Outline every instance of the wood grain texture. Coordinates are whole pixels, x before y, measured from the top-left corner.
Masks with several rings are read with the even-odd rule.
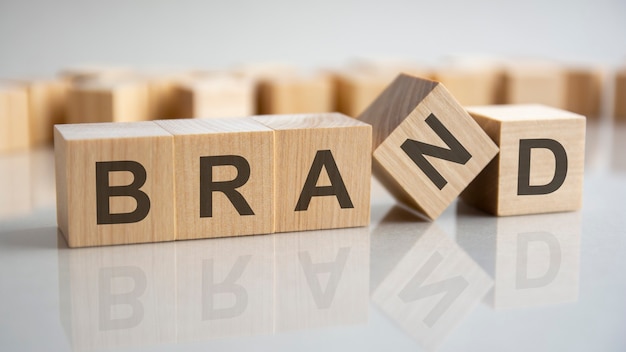
[[[468,203],[495,215],[515,215],[579,210],[581,206],[584,168],[585,136],[585,117],[577,114],[541,105],[520,105],[510,105],[471,107],[466,109],[500,148],[500,153],[463,193],[462,198]],[[554,191],[546,194],[518,195],[518,187],[520,171],[520,140],[551,139],[562,145],[567,157],[567,173],[562,185]],[[538,147],[531,150],[529,177],[528,183],[533,186],[548,185],[555,176],[556,155],[548,149]]]
[[[180,111],[178,118],[198,118],[241,117],[253,115],[255,108],[255,82],[248,78],[231,75],[215,74],[192,80],[181,83],[178,88]]]
[[[275,130],[275,167],[275,232],[281,232],[361,226],[369,225],[370,207],[371,156],[371,126],[337,113],[326,114],[282,115],[270,115],[254,117],[254,119]],[[341,206],[337,195],[319,196],[312,196],[307,208],[296,211],[306,181],[311,176],[316,189],[343,184],[353,207]],[[336,175],[330,180],[333,168],[329,159],[333,159],[341,179],[338,183]],[[324,161],[320,170],[313,172],[314,159]],[[330,153],[333,158],[325,158]]]
[[[112,123],[65,125],[55,125],[55,162],[57,190],[57,222],[70,247],[77,247],[175,240],[174,158],[174,137],[153,122],[137,122],[135,123]],[[146,172],[146,180],[138,190],[146,194],[150,202],[149,213],[140,221],[129,223],[99,224],[97,219],[96,170],[96,163],[109,161],[133,161],[141,164]],[[132,196],[110,196],[109,201],[111,214],[129,213],[137,209],[138,201]],[[125,171],[113,171],[108,173],[109,187],[128,186],[135,181],[133,173]]]
[[[588,118],[599,118],[601,113],[601,102],[604,74],[601,69],[593,67],[582,66],[578,67],[566,67],[566,86],[565,109],[585,116]],[[487,104],[474,104],[477,105],[489,105]]]
[[[616,72],[615,79],[614,112],[613,114],[616,120],[621,121],[626,121],[626,67]]]
[[[117,81],[90,81],[74,85],[69,89],[68,104],[68,123],[105,122],[122,122],[145,121],[151,118],[149,104],[150,100],[148,86],[144,80],[133,79]]]
[[[393,195],[399,201],[422,213],[431,219],[436,219],[497,153],[497,147],[451,95],[442,84],[401,74],[358,119],[373,125],[374,134],[373,173]],[[408,142],[425,144],[447,150],[456,158],[460,155],[458,148],[452,149],[439,133],[435,131],[428,121],[432,121],[432,115],[462,147],[469,156],[466,160],[456,161],[427,155],[417,152],[417,156],[422,158],[435,169],[444,180],[441,188],[422,167],[418,165],[403,147]]]
[[[273,130],[249,118],[228,118],[226,119],[191,119],[155,121],[158,125],[174,135],[175,157],[177,240],[186,239],[264,234],[273,232],[274,209],[273,205],[274,185],[273,181],[274,147]],[[244,158],[248,164],[250,172],[245,183],[235,189],[240,194],[254,214],[242,215],[229,197],[223,192],[215,191],[210,194],[212,201],[212,213],[210,217],[201,216],[201,187],[209,187],[209,184],[201,185],[201,172],[211,172],[212,180],[216,182],[228,182],[243,176],[244,171],[231,164],[213,166],[210,171],[201,166],[201,157],[230,157],[232,156]]]
[[[542,104],[557,108],[565,108],[567,87],[566,72],[565,68],[554,63],[544,62],[522,62],[507,64],[504,71],[504,103],[509,104]]]
[[[327,74],[319,72],[309,74],[287,75],[265,78],[260,81],[258,87],[258,114],[287,114],[310,113],[322,113],[334,111],[334,87],[332,77]]]
[[[30,133],[31,145],[35,146],[52,145],[53,141],[53,125],[65,123],[67,112],[67,96],[69,85],[67,81],[59,79],[32,79],[19,82],[25,86],[28,94],[29,106]]]
[[[27,149],[31,143],[28,98],[28,94],[25,88],[19,85],[0,82],[0,153],[9,152]]]

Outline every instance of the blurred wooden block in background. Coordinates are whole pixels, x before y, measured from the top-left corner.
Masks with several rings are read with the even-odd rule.
[[[261,79],[258,85],[258,114],[286,114],[309,113],[319,113],[332,112],[334,109],[334,87],[332,77],[328,74],[317,72],[318,73],[306,74],[282,75]]]
[[[136,75],[135,71],[129,67],[98,64],[86,64],[63,68],[58,74],[60,78],[67,81],[72,84],[78,84],[93,80],[108,81],[118,81],[123,79],[127,79]]]
[[[4,154],[0,154],[0,220],[15,218],[30,214],[34,207],[33,201],[34,191],[32,185],[32,178],[37,176],[31,168],[32,162],[32,157],[30,151],[23,151]]]
[[[370,217],[371,143],[371,126],[338,113],[323,114],[254,116],[254,119],[274,130],[275,146],[274,168],[275,200],[275,232],[281,232],[363,226],[368,226]]]
[[[585,117],[566,111],[540,105],[502,105],[496,106],[468,107],[467,110],[477,122],[500,148],[500,153],[471,184],[461,196],[468,203],[495,215],[514,215],[579,210],[582,203],[585,143]]]
[[[600,113],[603,82],[603,72],[599,69],[594,67],[580,66],[575,67],[567,67],[565,75],[566,85],[566,90],[565,109],[572,112],[583,115],[589,118],[600,118]],[[475,104],[479,106],[484,104]]]
[[[27,149],[31,143],[30,131],[28,96],[26,88],[20,85],[0,82],[0,153]]]
[[[67,112],[67,95],[70,84],[67,81],[59,79],[32,79],[19,82],[25,86],[28,93],[29,107],[30,132],[31,144],[35,146],[52,145],[53,141],[53,125],[65,123]]]
[[[615,84],[614,107],[614,116],[616,120],[626,121],[626,68],[622,68],[622,69],[616,72],[615,79]]]
[[[336,110],[351,117],[356,117],[360,115],[396,77],[399,73],[406,73],[417,76],[427,78],[431,77],[431,72],[426,68],[406,63],[400,64],[379,63],[378,62],[358,62],[349,68],[335,73]]]
[[[502,72],[497,66],[493,67],[489,67],[482,65],[478,66],[460,65],[445,65],[437,68],[433,75],[433,79],[442,83],[448,90],[458,101],[462,106],[473,105],[487,105],[499,103],[501,99],[501,93],[503,78]]]
[[[150,119],[149,98],[148,84],[144,81],[135,79],[116,81],[90,81],[74,85],[70,88],[68,98],[68,123],[99,122],[123,122],[144,121]]]
[[[566,108],[566,94],[567,90],[566,69],[560,65],[551,62],[519,61],[504,65],[504,99],[503,103],[510,104],[542,104],[557,108]]]
[[[55,126],[55,158],[57,201],[57,222],[70,247],[77,247],[175,240],[174,156],[174,137],[153,122],[127,123],[61,125]]]
[[[149,113],[150,119],[173,119],[182,117],[181,104],[181,98],[179,90],[180,84],[193,78],[193,72],[185,70],[177,70],[173,71],[165,70],[155,70],[157,71],[141,72],[140,78],[146,82],[148,91]]]
[[[436,219],[497,153],[497,147],[465,111],[441,83],[402,74],[395,79],[387,89],[359,116],[359,120],[373,125],[373,173],[389,191],[401,202],[424,214],[431,219]]]
[[[235,236],[272,233],[273,229],[273,171],[274,145],[273,130],[249,118],[227,118],[225,119],[193,119],[156,121],[158,125],[174,135],[176,194],[177,240],[186,239]]]
[[[240,77],[229,74],[211,74],[195,79],[186,81],[179,85],[179,107],[180,109],[179,118],[205,118],[228,117],[239,117],[250,116],[254,114],[255,106],[255,84],[253,80],[245,77]]]

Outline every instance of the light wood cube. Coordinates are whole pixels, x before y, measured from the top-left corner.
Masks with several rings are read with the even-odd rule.
[[[275,196],[275,232],[281,232],[348,227],[365,226],[369,225],[370,209],[371,154],[371,126],[338,113],[291,115],[271,115],[254,117],[258,121],[274,130],[275,146],[274,168]]]
[[[566,69],[559,64],[548,62],[528,62],[522,61],[512,63],[505,66],[504,75],[504,103],[511,104],[542,104],[557,108],[565,108],[567,101],[566,96],[567,88]]]
[[[67,96],[69,85],[67,81],[56,79],[35,79],[22,81],[25,86],[28,93],[29,106],[30,134],[31,144],[35,146],[50,145],[53,143],[53,125],[65,123],[67,112]]]
[[[334,111],[334,87],[332,78],[330,75],[322,73],[314,73],[309,75],[286,75],[262,79],[258,86],[258,114],[286,114],[309,113],[322,113]]]
[[[626,121],[626,67],[616,72],[615,81],[614,110],[614,116],[616,120]]]
[[[129,67],[119,66],[115,66],[100,64],[84,64],[65,68],[60,71],[58,75],[61,79],[65,80],[72,84],[78,84],[94,80],[117,81],[129,78],[135,76],[136,72]]]
[[[149,96],[148,86],[145,81],[133,79],[124,81],[90,81],[75,85],[70,89],[68,99],[68,123],[99,122],[123,122],[144,121],[150,119]]]
[[[498,103],[502,82],[502,72],[496,67],[474,66],[443,66],[436,69],[433,75],[433,79],[442,83],[459,102],[462,106],[473,105],[488,105]]]
[[[188,80],[180,84],[178,89],[180,110],[178,118],[205,118],[228,117],[241,117],[253,115],[255,108],[255,82],[248,78],[231,75],[226,75],[216,74],[192,80]]]
[[[583,66],[577,66],[566,68],[566,94],[565,109],[569,111],[583,115],[589,118],[599,118],[601,111],[601,101],[603,89],[603,80],[604,74],[599,68]],[[474,104],[477,105],[487,105],[485,104]]]
[[[271,233],[273,229],[274,212],[273,207],[274,182],[273,178],[274,152],[274,137],[271,129],[249,118],[226,119],[192,119],[155,121],[158,125],[174,135],[175,157],[177,240],[186,239],[234,236]]]
[[[497,148],[481,128],[465,111],[441,83],[401,74],[372,104],[358,119],[373,126],[373,173],[399,201],[419,211],[431,219],[436,219],[497,153]]]
[[[64,125],[55,125],[55,149],[57,204],[57,222],[70,247],[77,247],[118,244],[175,240],[174,154],[174,137],[153,122],[127,123]]]
[[[466,109],[500,148],[500,153],[471,184],[463,194],[463,199],[470,204],[495,215],[514,215],[577,210],[581,208],[583,181],[585,145],[585,117],[577,114],[541,105],[501,105],[495,106],[470,107]]]
[[[31,143],[28,100],[28,95],[25,88],[18,85],[6,83],[0,83],[0,153],[27,149]]]

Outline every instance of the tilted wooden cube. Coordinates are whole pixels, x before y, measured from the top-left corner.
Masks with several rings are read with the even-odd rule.
[[[234,236],[271,233],[273,229],[273,191],[274,137],[271,129],[249,118],[226,118],[224,119],[192,119],[155,121],[158,125],[174,135],[175,157],[177,240],[187,239]]]
[[[396,78],[386,89],[358,119],[373,126],[373,173],[399,201],[423,213],[431,219],[436,219],[497,153],[497,147],[479,126],[440,83],[403,74]]]
[[[174,157],[174,137],[153,122],[125,123],[62,125],[55,126],[55,152],[57,192],[57,219],[59,227],[65,236],[70,247],[76,247],[175,240]]]
[[[514,215],[578,210],[582,204],[585,143],[585,116],[541,105],[501,105],[493,106],[470,107],[466,109],[500,148],[500,153],[481,173],[463,193],[463,199],[470,204],[495,215]]]
[[[26,149],[28,148],[31,142],[30,135],[30,129],[28,99],[27,91],[24,87],[14,84],[0,82],[0,153]]]
[[[274,178],[275,185],[275,232],[281,232],[362,226],[368,225],[370,216],[371,148],[371,126],[338,113],[291,115],[273,115],[259,116],[254,119],[273,129],[275,134]]]

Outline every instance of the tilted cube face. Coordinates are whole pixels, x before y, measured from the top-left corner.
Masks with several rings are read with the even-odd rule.
[[[466,190],[462,196],[465,201],[481,209],[496,215],[514,215],[577,210],[582,204],[585,140],[585,116],[541,105],[501,105],[493,106],[470,107],[466,109],[500,147],[500,153]]]
[[[390,85],[358,119],[373,126],[373,173],[399,201],[423,213],[430,219],[436,219],[497,153],[497,147],[480,127],[440,83],[403,74],[397,77]]]

